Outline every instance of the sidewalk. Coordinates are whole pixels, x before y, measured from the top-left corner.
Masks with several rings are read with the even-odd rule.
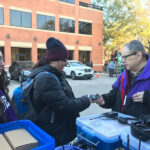
[[[109,76],[109,74],[107,73],[102,72],[98,72],[99,76]],[[95,71],[94,75],[96,76],[97,73]]]
[[[109,73],[99,72],[99,74],[98,72],[99,76],[109,77]],[[117,77],[116,74],[113,74],[113,77]],[[95,76],[98,74],[95,72],[94,75]]]

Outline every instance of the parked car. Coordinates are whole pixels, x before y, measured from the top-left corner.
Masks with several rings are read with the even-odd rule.
[[[64,68],[64,70],[63,70],[65,75],[68,76],[70,76],[73,80],[77,78],[90,79],[93,77],[94,73],[93,69],[92,68],[87,66],[79,61],[75,60],[68,60],[67,64]]]
[[[11,79],[18,80],[20,83],[26,80],[27,78],[31,73],[32,68],[34,64],[33,62],[29,61],[14,61],[9,68],[9,71],[11,75]]]
[[[7,79],[7,83],[10,84],[11,76],[8,70],[4,67],[5,73],[6,71]]]

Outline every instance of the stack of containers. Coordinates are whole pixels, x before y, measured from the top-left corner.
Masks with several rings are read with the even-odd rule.
[[[55,148],[55,140],[49,135],[33,123],[31,121],[27,120],[19,120],[21,121],[16,121],[8,123],[0,124],[0,134],[4,135],[5,133],[5,132],[14,130],[19,129],[24,129],[33,137],[38,141],[38,147],[31,149],[34,150],[54,150]]]
[[[130,129],[125,129],[121,134],[122,144],[125,149],[134,150],[140,150],[138,149],[143,150],[150,150],[150,140],[145,142],[141,141],[135,137],[131,135],[131,129],[129,128]]]
[[[78,140],[80,140],[84,142],[87,146],[93,146],[98,150],[114,150],[115,148],[119,148],[121,145],[121,133],[125,130],[129,129],[130,127],[129,125],[125,124],[120,124],[116,119],[104,118],[99,117],[100,115],[98,114],[96,115],[81,117],[77,118],[76,122],[77,128],[77,134]],[[119,113],[118,116],[125,117],[130,117]]]

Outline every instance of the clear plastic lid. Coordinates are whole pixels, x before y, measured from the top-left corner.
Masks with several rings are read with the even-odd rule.
[[[119,123],[116,119],[104,118],[98,117],[101,115],[99,114],[90,116],[82,117],[77,118],[76,123],[78,127],[82,128],[83,133],[85,131],[85,132],[89,130],[93,132],[96,137],[103,141],[110,143],[118,141],[122,131],[126,129],[128,129],[131,127],[127,124],[123,124]],[[120,114],[118,114],[119,116],[126,117],[126,115]],[[87,130],[85,130],[85,128],[89,129]],[[129,117],[128,115],[127,117]]]

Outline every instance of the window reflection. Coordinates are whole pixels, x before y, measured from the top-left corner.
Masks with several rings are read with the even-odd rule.
[[[60,1],[72,4],[75,4],[75,0],[60,0]]]
[[[40,29],[50,30],[54,31],[55,29],[55,17],[51,16],[42,15],[38,14],[37,17],[37,28]]]
[[[10,22],[11,26],[25,27],[30,28],[31,28],[31,13],[25,12],[14,10],[10,10]]]
[[[3,13],[3,8],[0,8],[0,24],[4,24],[4,20]]]
[[[70,19],[60,18],[59,21],[59,31],[63,32],[67,32],[74,33],[75,31],[75,21]]]
[[[79,21],[79,33],[82,34],[92,35],[92,23],[85,22],[81,21]]]
[[[21,18],[22,22],[22,27],[26,27],[30,28],[31,26],[31,14],[29,13],[22,12],[22,20]]]

